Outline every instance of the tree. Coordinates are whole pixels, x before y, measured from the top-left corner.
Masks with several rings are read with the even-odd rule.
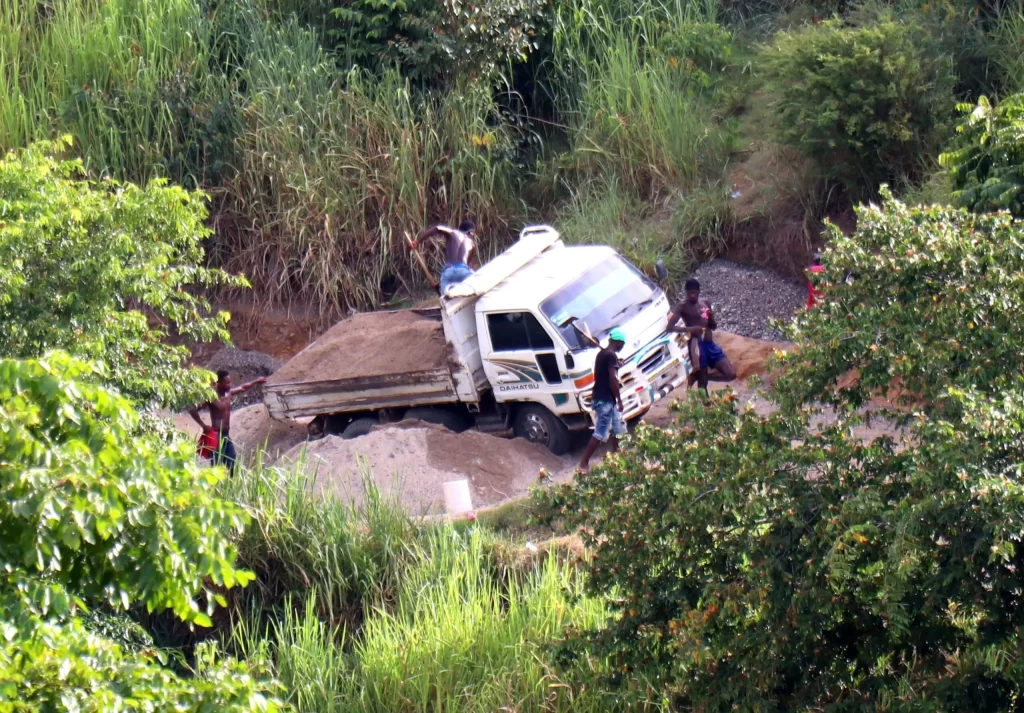
[[[1015,94],[1001,101],[996,107],[984,96],[979,97],[977,105],[961,104],[956,108],[966,115],[957,128],[959,138],[953,149],[939,156],[939,163],[950,172],[954,189],[953,197],[958,205],[974,211],[989,211],[1006,210],[1016,217],[1024,217],[1024,94]]]
[[[80,161],[59,161],[52,157],[70,144],[68,138],[54,143],[40,143],[0,158],[0,357],[35,358],[52,349],[62,349],[105,365],[106,379],[137,401],[177,407],[199,400],[210,389],[203,371],[184,369],[189,350],[167,344],[165,338],[172,330],[197,342],[228,338],[226,312],[208,318],[209,304],[194,293],[200,288],[244,284],[220,271],[204,268],[202,242],[209,234],[203,195],[154,181],[144,188],[108,180],[97,182],[84,180]]]
[[[681,405],[674,429],[641,428],[618,454],[586,478],[555,491],[549,504],[578,527],[594,553],[589,574],[590,590],[613,597],[619,613],[606,628],[576,637],[568,652],[609,654],[628,678],[668,692],[679,709],[710,711],[1010,711],[1021,693],[1020,627],[1024,614],[1019,574],[1024,564],[1024,495],[1020,467],[1024,456],[1024,333],[1016,317],[1024,306],[1024,230],[1005,215],[976,215],[948,208],[909,208],[889,198],[883,206],[860,209],[857,235],[846,239],[833,230],[820,308],[798,315],[791,333],[800,348],[778,358],[781,374],[769,393],[780,407],[768,416],[737,408],[735,394]],[[864,444],[849,429],[870,394],[888,389],[895,378],[912,397],[899,441],[886,436]],[[817,399],[837,407],[835,424],[811,426]]]
[[[174,709],[179,710],[274,711],[279,706],[245,668],[232,662],[220,664],[208,657],[199,676],[183,680],[165,668],[155,650],[131,651],[87,627],[80,615],[95,606],[123,613],[136,602],[151,611],[169,610],[186,622],[207,627],[214,607],[225,602],[215,590],[251,582],[251,573],[234,568],[235,548],[230,538],[241,531],[247,519],[241,508],[213,496],[223,469],[199,469],[188,444],[167,445],[154,437],[140,434],[136,412],[123,397],[95,383],[107,377],[100,369],[59,352],[38,360],[0,360],[0,657],[0,711],[84,710],[91,711]]]

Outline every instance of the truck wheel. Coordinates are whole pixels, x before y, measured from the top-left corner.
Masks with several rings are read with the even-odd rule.
[[[428,423],[440,425],[456,433],[461,433],[468,429],[470,425],[465,417],[458,412],[446,409],[433,407],[415,407],[408,410],[403,416],[403,420],[418,420]]]
[[[556,455],[562,455],[567,452],[571,444],[570,433],[564,422],[544,407],[530,403],[517,409],[514,424],[515,435],[536,444],[545,446]]]
[[[352,439],[369,434],[373,427],[379,425],[379,420],[375,417],[359,417],[350,422],[342,431],[341,436],[344,439]]]

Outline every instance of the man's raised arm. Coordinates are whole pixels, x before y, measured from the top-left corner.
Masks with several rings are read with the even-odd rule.
[[[246,383],[234,388],[229,392],[231,396],[243,393],[253,388],[258,385],[266,382],[268,377],[260,377],[250,382]]]
[[[419,233],[416,237],[410,244],[410,248],[414,250],[418,248],[421,242],[442,234],[447,235],[451,234],[455,230],[447,226],[437,225],[425,229]]]

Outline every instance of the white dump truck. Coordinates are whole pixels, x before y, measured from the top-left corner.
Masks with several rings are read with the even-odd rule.
[[[337,324],[277,371],[266,384],[264,400],[273,419],[314,419],[314,427],[349,438],[366,434],[376,424],[412,419],[441,424],[456,431],[474,427],[486,432],[519,436],[561,454],[570,448],[572,432],[593,428],[591,397],[595,356],[612,328],[621,327],[627,338],[619,372],[626,420],[638,419],[658,400],[686,381],[691,366],[680,336],[665,331],[670,304],[662,289],[608,246],[566,246],[555,229],[548,226],[532,226],[522,230],[518,241],[428,308],[358,314]]]

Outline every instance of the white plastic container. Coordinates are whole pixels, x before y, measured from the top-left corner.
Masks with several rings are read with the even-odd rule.
[[[457,516],[472,512],[473,510],[468,480],[460,480],[447,482],[443,484],[443,491],[446,513],[450,516]]]

